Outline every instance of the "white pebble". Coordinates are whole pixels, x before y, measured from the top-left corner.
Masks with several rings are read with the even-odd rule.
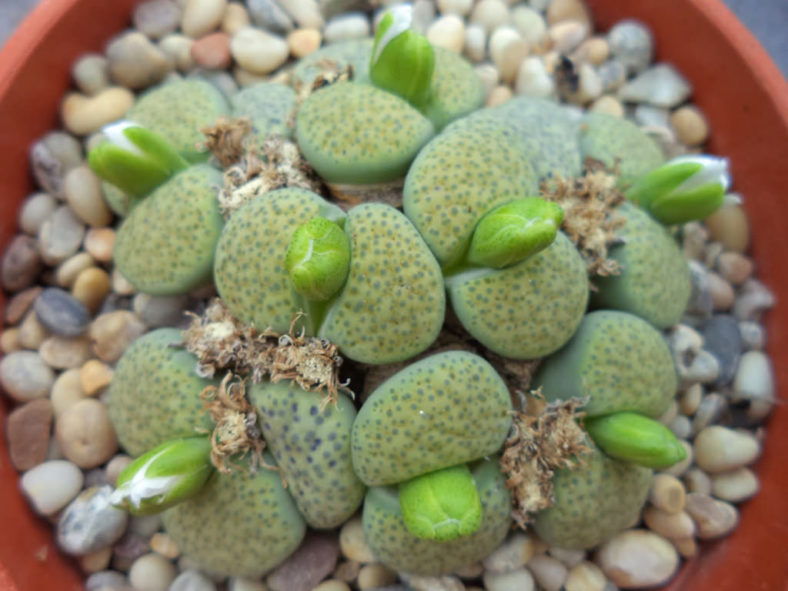
[[[112,220],[112,214],[103,198],[101,180],[88,166],[84,165],[73,168],[68,172],[64,180],[64,188],[68,204],[80,219],[86,224],[92,227],[101,227],[109,225]]]
[[[492,60],[498,68],[501,74],[501,77],[504,82],[512,82],[516,77],[519,67],[523,60],[528,54],[529,47],[527,43],[514,28],[507,26],[502,26],[495,29],[490,38],[489,45],[489,53]]]
[[[634,119],[636,123],[642,126],[664,127],[668,127],[669,123],[669,110],[645,104],[639,104],[635,107],[634,114]]]
[[[365,540],[361,520],[358,518],[354,518],[344,524],[340,531],[339,541],[342,554],[345,557],[360,563],[368,563],[375,562],[375,558]]]
[[[486,56],[487,37],[485,30],[481,25],[475,24],[471,24],[466,28],[465,37],[464,53],[469,60],[476,63],[481,62]]]
[[[493,31],[500,26],[509,22],[509,9],[507,3],[503,0],[480,0],[473,9],[470,18],[470,22],[482,25],[488,32]]]
[[[458,53],[462,51],[465,38],[465,25],[463,19],[456,15],[450,14],[441,17],[434,22],[429,28],[426,35],[427,39],[434,45],[442,47]]]
[[[653,41],[649,29],[643,24],[634,20],[624,20],[612,27],[608,34],[608,41],[612,55],[618,60],[625,65],[630,73],[637,73],[647,68],[651,61],[653,53]]]
[[[549,554],[559,560],[563,564],[569,568],[571,568],[585,560],[586,554],[585,550],[579,549],[568,549],[556,547],[550,547]]]
[[[646,70],[620,88],[618,94],[620,99],[629,102],[644,102],[660,107],[672,108],[684,102],[690,95],[692,91],[690,84],[672,65],[665,63],[660,63]]]
[[[318,5],[315,0],[287,0],[283,2],[279,2],[282,7],[293,19],[301,28],[309,28],[322,29],[324,22]]]
[[[491,93],[498,84],[500,80],[500,74],[496,66],[490,63],[484,63],[476,66],[475,70],[482,82],[485,92],[485,98],[488,98]]]
[[[747,413],[755,419],[763,419],[771,412],[775,398],[775,391],[774,376],[770,359],[762,351],[748,351],[742,355],[734,379],[732,401],[739,401],[747,400],[751,403]]]
[[[136,559],[129,570],[129,580],[132,586],[136,589],[148,591],[167,591],[175,578],[177,572],[175,566],[168,560],[154,553],[150,553],[142,556]]]
[[[605,591],[607,582],[605,575],[593,562],[584,561],[570,568],[564,587],[566,591]]]
[[[553,49],[564,54],[569,53],[577,47],[588,36],[589,32],[587,25],[576,21],[565,21],[552,26],[549,30],[548,34],[553,45]]]
[[[483,579],[485,587],[488,591],[534,591],[535,587],[535,583],[533,577],[530,572],[524,569],[517,570],[505,573],[496,573],[488,572],[484,574]]]
[[[57,207],[58,203],[56,199],[47,193],[41,192],[32,194],[25,200],[20,208],[19,218],[19,224],[22,230],[27,233],[32,235],[36,235],[44,221],[48,218]]]
[[[672,544],[660,536],[646,530],[636,529],[622,532],[603,544],[599,549],[597,555],[597,562],[607,576],[618,586],[624,588],[636,588],[662,585],[672,577],[678,567],[679,556]]]
[[[87,488],[75,498],[62,513],[57,525],[56,540],[61,549],[70,554],[80,556],[106,548],[119,539],[125,530],[128,518],[127,512],[110,505],[111,486]]]
[[[229,580],[228,587],[228,591],[267,591],[267,586],[262,582],[249,579],[234,577]]]
[[[520,568],[527,564],[534,554],[535,550],[535,546],[534,539],[525,533],[517,532],[510,535],[499,547],[483,560],[483,564],[486,572],[495,573],[509,572]]]
[[[539,12],[527,6],[521,5],[517,5],[512,8],[511,13],[511,22],[518,31],[530,46],[535,47],[542,45],[546,39],[547,27],[544,18]]]
[[[184,35],[173,33],[162,38],[158,43],[159,47],[165,55],[173,67],[177,68],[179,72],[187,72],[194,68],[195,62],[191,55],[191,48],[194,41],[190,38]]]
[[[289,49],[285,40],[280,37],[270,34],[258,29],[248,27],[239,30],[231,39],[230,46],[231,52],[234,58],[243,69],[255,74],[267,74],[280,66],[286,61],[289,54]]]
[[[690,468],[682,477],[688,492],[693,493],[711,494],[712,487],[710,476],[702,470],[698,468]]]
[[[528,57],[523,60],[519,67],[515,83],[515,92],[519,95],[541,98],[547,98],[552,96],[555,91],[555,85],[553,79],[547,72],[542,59],[535,57]]]
[[[366,16],[360,13],[351,13],[333,18],[326,23],[324,31],[324,38],[327,43],[333,43],[346,40],[363,38],[370,35],[370,24]]]
[[[473,0],[437,0],[437,5],[441,14],[455,14],[463,16],[469,13],[473,5]]]
[[[755,495],[759,489],[759,481],[757,475],[751,470],[745,467],[730,471],[711,475],[711,491],[714,496],[724,501],[735,503],[741,502]]]
[[[661,510],[653,506],[648,506],[643,513],[643,519],[646,525],[652,530],[660,535],[670,539],[681,539],[691,537],[695,534],[695,525],[691,517],[684,510],[676,513],[670,513]]]
[[[20,480],[20,487],[31,503],[36,512],[45,515],[53,515],[72,501],[82,488],[83,480],[83,473],[75,464],[64,460],[54,460],[45,462],[34,467],[23,474]]]
[[[722,426],[715,425],[704,428],[696,437],[694,446],[697,466],[711,474],[722,472],[745,466],[753,462],[758,456],[760,452],[760,445],[754,437],[747,433],[733,430]]]
[[[25,402],[46,396],[49,392],[55,379],[55,375],[36,351],[16,351],[4,356],[0,362],[0,382],[3,388],[11,397],[20,402]]]
[[[697,537],[702,540],[715,539],[726,535],[735,529],[739,519],[738,512],[734,506],[723,501],[714,499],[708,495],[697,493],[692,493],[687,496],[686,510],[691,516],[697,525]]]
[[[190,569],[182,572],[174,579],[168,589],[168,591],[216,591],[216,585],[204,575],[195,570]]]
[[[194,39],[201,37],[217,29],[221,23],[223,19],[227,5],[227,0],[186,0],[184,10],[181,19],[181,29],[185,35]]]
[[[560,591],[563,586],[569,570],[556,558],[544,554],[540,554],[533,557],[528,563],[528,567],[540,589],[547,591]]]
[[[110,84],[108,65],[108,61],[105,56],[97,54],[87,54],[77,60],[72,68],[72,77],[76,85],[80,91],[88,95],[94,95],[107,88]]]
[[[604,95],[597,98],[589,108],[590,112],[602,113],[618,117],[624,117],[624,108],[620,101],[611,95]]]

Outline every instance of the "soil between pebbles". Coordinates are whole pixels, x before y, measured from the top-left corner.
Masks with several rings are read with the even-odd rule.
[[[175,297],[155,297],[139,293],[112,267],[113,220],[100,183],[84,162],[85,149],[95,144],[101,126],[123,116],[143,88],[172,76],[202,75],[226,93],[278,75],[278,69],[318,49],[322,43],[371,35],[378,11],[333,14],[342,2],[249,0],[248,5],[222,0],[147,0],[133,12],[133,27],[110,42],[105,55],[85,55],[72,68],[75,91],[63,98],[63,129],[49,133],[31,148],[31,167],[41,189],[26,200],[19,212],[20,231],[3,255],[0,278],[9,296],[1,340],[0,383],[17,405],[8,418],[5,430],[12,462],[22,475],[20,484],[35,511],[53,521],[69,516],[59,528],[58,543],[78,554],[88,590],[151,589],[334,591],[377,588],[434,591],[474,590],[603,590],[666,583],[681,560],[702,551],[701,542],[729,534],[738,524],[737,504],[758,493],[758,478],[752,467],[759,454],[765,420],[775,399],[771,362],[764,353],[765,333],[760,317],[775,303],[767,288],[754,277],[754,263],[746,254],[750,230],[742,207],[730,203],[702,223],[685,224],[679,235],[692,272],[693,295],[682,323],[666,332],[682,385],[675,403],[661,419],[688,446],[688,460],[655,477],[643,519],[593,553],[549,548],[531,532],[514,532],[490,557],[451,576],[428,578],[396,573],[377,563],[364,541],[358,517],[348,522],[334,535],[310,533],[297,553],[261,581],[226,579],[199,572],[162,530],[159,517],[134,518],[92,512],[93,501],[106,493],[130,459],[119,448],[102,399],[117,360],[130,343],[149,329],[182,323],[184,310],[199,309],[212,290]],[[593,32],[591,14],[580,0],[533,0],[511,4],[498,0],[415,0],[414,21],[432,43],[465,53],[486,85],[486,105],[500,104],[515,95],[559,98],[575,116],[585,109],[629,118],[655,136],[667,156],[701,151],[710,131],[702,112],[689,101],[692,85],[668,64],[651,64],[654,49],[650,32],[641,24],[626,20],[607,32]],[[573,84],[565,84],[561,54],[574,60]],[[638,565],[653,565],[647,574]]]

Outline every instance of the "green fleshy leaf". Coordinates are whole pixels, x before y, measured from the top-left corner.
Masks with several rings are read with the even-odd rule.
[[[285,258],[285,265],[294,288],[299,294],[312,301],[326,301],[339,292],[347,278],[350,266],[350,244],[346,235],[339,225],[323,217],[317,216],[297,228],[288,247]]]

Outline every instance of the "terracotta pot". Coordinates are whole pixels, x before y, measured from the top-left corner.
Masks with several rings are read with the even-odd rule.
[[[725,7],[717,0],[588,0],[602,31],[623,17],[634,17],[647,22],[655,33],[659,59],[672,62],[694,83],[694,99],[709,118],[713,131],[709,151],[730,157],[736,190],[743,194],[754,230],[753,250],[759,277],[776,293],[781,303],[767,318],[768,350],[773,359],[780,393],[788,392],[788,276],[784,263],[788,250],[788,214],[784,209],[786,187],[785,158],[788,154],[788,85],[758,43]],[[27,160],[28,145],[58,124],[58,101],[69,85],[70,64],[83,52],[100,51],[105,40],[128,24],[130,10],[137,0],[44,0],[0,53],[0,152],[4,161],[0,178],[0,244],[6,245],[14,233],[17,207],[33,187]],[[765,451],[757,466],[763,489],[755,499],[741,506],[741,525],[731,537],[705,547],[699,558],[687,562],[670,589],[763,590],[785,589],[788,578],[788,470],[784,469],[782,453],[788,446],[788,408],[779,404],[770,422]],[[0,590],[82,589],[82,576],[72,560],[59,554],[52,541],[50,525],[34,515],[18,490],[18,477],[8,462],[4,438],[0,438]],[[7,401],[0,403],[0,425],[7,414]]]

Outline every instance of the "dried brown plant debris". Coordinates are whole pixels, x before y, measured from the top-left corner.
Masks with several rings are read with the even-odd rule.
[[[208,386],[201,392],[200,397],[204,402],[204,409],[208,411],[215,425],[210,434],[212,448],[210,456],[212,463],[216,469],[223,473],[228,473],[232,470],[231,458],[241,459],[248,456],[250,469],[253,473],[258,468],[277,469],[265,463],[262,453],[265,444],[257,424],[257,413],[246,397],[244,381],[228,373],[218,386]]]
[[[616,186],[617,175],[609,171],[599,162],[589,158],[586,162],[586,172],[583,176],[572,179],[553,179],[542,183],[541,193],[544,198],[561,206],[565,212],[562,229],[577,246],[585,260],[590,277],[618,274],[620,270],[617,261],[608,258],[608,248],[621,241],[615,234],[615,230],[625,223],[622,217],[615,215],[615,209],[626,199]]]
[[[513,518],[518,526],[524,529],[531,520],[530,514],[550,507],[555,503],[553,476],[558,469],[575,467],[583,462],[581,456],[592,451],[587,444],[586,434],[578,423],[584,414],[578,410],[586,402],[575,398],[565,401],[547,403],[537,389],[522,401],[521,410],[513,411],[514,417],[512,431],[504,446],[504,452],[500,460],[501,471],[507,475],[506,487],[512,492]]]
[[[339,381],[339,368],[343,361],[336,346],[329,341],[296,333],[295,326],[301,316],[297,315],[293,320],[289,334],[280,334],[269,329],[260,331],[253,327],[244,325],[232,315],[220,299],[214,299],[201,316],[194,315],[191,324],[182,334],[186,349],[198,357],[198,375],[210,377],[225,370],[256,383],[267,377],[272,383],[287,379],[294,381],[306,391],[327,390],[322,404],[336,403],[339,389],[346,386]]]
[[[205,127],[200,130],[206,137],[200,148],[209,150],[218,161],[223,169],[239,161],[244,153],[244,138],[252,131],[252,125],[249,117],[233,118],[220,117],[214,125]]]
[[[287,187],[300,187],[320,194],[322,188],[320,180],[303,157],[295,143],[279,136],[269,136],[259,150],[255,142],[247,142],[247,147],[235,165],[227,169],[224,174],[224,185],[219,194],[219,205],[222,215],[226,218],[244,204],[259,195],[277,189]]]
[[[320,73],[309,83],[305,83],[297,79],[293,85],[297,98],[297,105],[299,105],[310,95],[320,89],[335,83],[345,81],[350,81],[354,79],[355,75],[354,67],[350,64],[341,66],[337,60],[327,58],[323,58],[314,65],[320,68]],[[295,111],[292,116],[295,117]]]

